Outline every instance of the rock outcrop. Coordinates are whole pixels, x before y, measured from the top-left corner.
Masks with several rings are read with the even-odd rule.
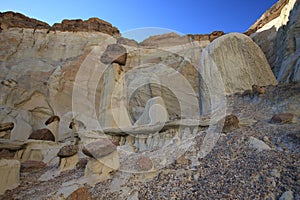
[[[31,18],[28,17],[22,14],[9,11],[9,12],[0,13],[0,32],[11,28],[21,28],[40,29],[49,29],[51,28],[50,25],[44,22]]]
[[[300,62],[299,58],[300,56],[299,52],[300,40],[299,35],[300,25],[299,21],[300,17],[300,5],[299,1],[293,0],[281,0],[272,7],[272,8],[265,13],[263,15],[247,32],[253,39],[261,48],[265,54],[276,77],[279,82],[300,82]]]
[[[47,29],[49,33],[49,31],[60,31],[83,32],[100,32],[114,36],[119,36],[120,34],[119,30],[115,27],[114,27],[109,23],[103,20],[96,18],[91,18],[87,20],[76,19],[74,20],[64,20],[60,23],[55,23],[52,27],[48,24],[44,22],[28,17],[22,14],[9,11],[9,12],[0,13],[0,31],[7,30],[11,28],[18,28],[35,29],[33,30],[40,29]]]
[[[207,46],[205,50],[203,51],[199,67],[199,82],[200,104],[201,113],[206,114],[220,108],[220,105],[226,106],[224,103],[224,96],[248,90],[251,90],[253,85],[265,86],[266,85],[277,85],[277,82],[273,74],[264,54],[261,50],[249,37],[242,34],[235,33],[231,33],[217,39]]]

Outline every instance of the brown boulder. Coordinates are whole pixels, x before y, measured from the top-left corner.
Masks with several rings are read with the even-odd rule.
[[[127,53],[126,48],[121,45],[117,44],[112,44],[108,45],[105,51],[101,57],[101,62],[105,64],[109,64],[116,63],[120,65],[125,65],[126,63],[127,57]]]
[[[49,141],[55,141],[55,138],[53,134],[49,129],[45,128],[41,129],[39,129],[32,132],[28,139],[42,140]]]
[[[63,146],[60,150],[57,155],[58,156],[62,158],[65,157],[69,157],[75,155],[78,151],[78,146],[76,145],[65,145],[67,146]]]
[[[239,121],[237,117],[235,115],[231,114],[232,115],[228,115],[225,117],[226,118],[220,121],[224,122],[222,130],[223,133],[228,133],[238,128],[239,128]],[[222,126],[222,123],[221,124]]]
[[[45,166],[47,165],[43,162],[41,161],[27,160],[29,161],[22,162],[21,165],[21,170],[30,169],[39,169],[47,167]]]
[[[85,147],[82,150],[83,153],[87,156],[92,157],[98,159],[96,158],[101,158],[113,152],[117,149],[115,145],[108,139],[99,139],[98,141],[92,142],[83,146]]]
[[[153,165],[152,161],[149,157],[143,156],[141,156],[137,161],[137,163],[136,163],[139,170],[146,171],[148,171],[152,169]]]
[[[70,194],[67,198],[67,200],[90,200],[92,199],[88,190],[86,189],[88,188],[82,187],[80,188],[79,188]]]
[[[275,114],[271,119],[271,123],[291,123],[293,121],[294,115],[290,113],[283,113],[279,114]]]

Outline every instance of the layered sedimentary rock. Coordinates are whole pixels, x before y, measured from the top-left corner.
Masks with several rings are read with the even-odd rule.
[[[279,82],[300,82],[300,62],[299,58],[300,56],[299,52],[300,30],[300,25],[299,21],[300,17],[300,5],[299,1],[293,0],[281,0],[272,7],[272,8],[265,12],[261,18],[252,26],[250,28],[247,32],[253,39],[262,49],[265,54],[276,77]]]
[[[253,85],[265,86],[266,85],[276,85],[277,82],[265,57],[265,56],[259,47],[247,36],[237,33],[230,33],[215,40],[211,44],[207,46],[202,55],[199,67],[199,82],[200,104],[201,114],[207,114],[210,112],[220,108],[226,106],[224,96],[229,94],[240,93],[247,90],[251,90]]]

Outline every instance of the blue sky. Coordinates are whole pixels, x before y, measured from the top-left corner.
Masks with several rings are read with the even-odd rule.
[[[217,0],[213,1],[203,0],[154,0],[148,1],[144,0],[129,0],[125,1],[117,0],[112,1],[96,0],[59,0],[44,1],[38,0],[0,0],[0,11],[2,12],[11,10],[16,12],[20,12],[26,15],[46,22],[51,25],[56,22],[60,22],[64,19],[87,19],[91,17],[97,17],[109,22],[118,27],[120,31],[126,35],[130,35],[128,31],[137,29],[140,30],[145,27],[157,27],[160,29],[146,29],[147,34],[155,34],[156,32],[167,32],[172,31],[184,34],[193,33],[209,33],[215,30],[222,30],[225,32],[244,32],[269,8],[278,0]]]

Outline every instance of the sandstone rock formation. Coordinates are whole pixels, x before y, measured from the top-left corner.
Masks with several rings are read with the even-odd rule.
[[[50,27],[47,23],[31,18],[25,16],[25,15],[19,13],[15,13],[10,11],[8,12],[0,13],[0,32],[4,30],[6,30],[10,28],[16,28],[14,27],[23,28],[42,29],[50,29]]]
[[[6,190],[15,188],[19,185],[20,181],[20,162],[17,160],[11,160],[1,159],[0,162],[0,177],[1,175],[0,184],[0,195],[2,195]]]
[[[114,27],[109,23],[103,20],[96,18],[91,18],[87,20],[76,19],[78,20],[64,20],[60,23],[56,23],[52,26],[51,30],[60,31],[70,31],[75,32],[79,31],[86,32],[90,32],[94,31],[101,32],[114,36],[119,36],[119,30],[115,27]]]
[[[279,82],[299,82],[300,78],[299,61],[299,26],[300,13],[299,15],[300,3],[295,0],[280,0],[270,9],[264,13],[262,17],[248,30],[247,34],[251,34],[251,36],[256,43],[260,46],[265,54],[276,77]]]
[[[249,37],[242,34],[235,33],[231,33],[214,40],[211,44],[207,46],[202,55],[199,67],[199,81],[200,105],[201,113],[205,114],[225,106],[224,102],[225,100],[223,96],[247,90],[251,90],[253,85],[265,86],[266,85],[277,85],[277,82],[263,53],[261,50]]]

